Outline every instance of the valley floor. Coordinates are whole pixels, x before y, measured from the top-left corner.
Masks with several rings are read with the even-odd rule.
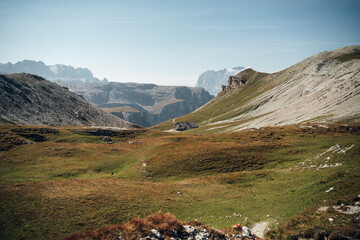
[[[360,212],[357,207],[360,202],[360,125],[337,125],[305,125],[274,127],[247,130],[234,133],[211,135],[198,135],[190,133],[168,133],[152,130],[115,130],[79,127],[58,127],[0,125],[0,239],[61,239],[75,232],[86,231],[108,225],[120,224],[138,216],[143,217],[159,211],[169,212],[185,222],[196,219],[218,229],[226,229],[237,223],[262,230],[266,226],[267,238],[312,237],[319,235],[344,234],[351,237],[358,236],[360,227]]]

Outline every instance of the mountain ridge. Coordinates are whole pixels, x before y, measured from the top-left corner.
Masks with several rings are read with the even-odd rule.
[[[0,117],[3,121],[17,124],[28,125],[44,125],[53,126],[74,125],[101,126],[127,128],[139,127],[136,125],[125,121],[97,108],[89,103],[80,96],[70,91],[66,88],[58,85],[43,78],[35,75],[24,73],[18,74],[0,74]]]
[[[76,68],[70,65],[58,64],[50,65],[46,65],[43,61],[23,60],[13,64],[9,62],[4,64],[0,64],[0,73],[12,74],[15,73],[20,73],[24,72],[36,75],[41,76],[51,81],[59,80],[68,82],[72,82],[80,84],[87,83],[106,83],[109,81],[105,78],[101,80],[97,79],[99,78],[94,77],[92,73],[89,69],[80,67]]]
[[[286,125],[307,122],[358,122],[360,117],[360,109],[356,103],[360,102],[360,46],[354,46],[337,49],[331,52],[323,52],[312,56],[288,68],[276,73],[265,73],[257,72],[251,69],[247,69],[228,79],[228,84],[218,96],[198,110],[188,115],[181,117],[176,121],[194,121],[203,126],[197,131],[216,132],[228,132],[237,131],[248,128],[258,128],[268,126]],[[168,121],[155,127],[164,130],[172,127],[172,123]],[[240,83],[235,79],[242,79],[247,83]]]
[[[106,84],[67,84],[70,90],[82,96],[88,101],[98,107],[103,108],[114,115],[126,120],[146,127],[154,125],[164,121],[190,113],[203,105],[213,98],[209,93],[202,88],[179,86],[162,86],[154,84],[128,83],[110,82]]]
[[[118,117],[142,126],[148,127],[173,118],[190,113],[213,98],[209,93],[198,88],[179,86],[161,86],[154,84],[109,82],[105,78],[101,81],[93,76],[90,70],[83,68],[75,68],[69,65],[63,65],[59,64],[51,65],[46,65],[41,61],[24,60],[15,64],[10,63],[4,64],[0,64],[0,72],[10,73],[20,73],[25,72],[41,76],[49,80],[67,88],[76,93],[83,96],[86,100],[93,104]]]

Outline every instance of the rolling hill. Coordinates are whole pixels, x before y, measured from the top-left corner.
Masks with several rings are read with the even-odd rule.
[[[311,122],[358,122],[360,118],[360,66],[360,46],[342,48],[331,52],[322,52],[306,59],[282,71],[273,74],[258,72],[252,69],[246,69],[235,76],[229,77],[228,84],[218,96],[198,110],[190,114],[176,119],[177,122],[190,121],[197,123],[200,127],[196,132],[231,132],[249,128],[255,128]],[[153,127],[157,129],[166,130],[174,127],[171,120]]]

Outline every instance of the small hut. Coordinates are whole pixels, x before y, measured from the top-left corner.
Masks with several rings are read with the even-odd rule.
[[[191,129],[195,128],[199,128],[199,126],[193,122],[179,122],[177,123],[176,124],[176,131],[182,131]]]

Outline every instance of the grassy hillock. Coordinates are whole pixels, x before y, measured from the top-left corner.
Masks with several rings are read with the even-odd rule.
[[[2,124],[0,130],[0,239],[61,239],[73,233],[87,231],[108,225],[119,225],[135,217],[145,217],[160,210],[173,214],[181,221],[198,220],[218,229],[226,229],[237,223],[248,226],[258,222],[267,222],[271,231],[269,236],[297,236],[325,231],[329,235],[333,229],[358,229],[358,223],[354,220],[360,214],[346,215],[333,210],[332,205],[349,204],[360,192],[360,127],[356,125],[307,125],[272,127],[215,135],[202,135],[190,133],[167,133],[148,129],[118,130],[77,127],[63,127],[21,126]],[[331,206],[328,210],[320,213],[321,221],[312,210],[323,206]],[[330,222],[326,219],[331,217],[336,220]]]

